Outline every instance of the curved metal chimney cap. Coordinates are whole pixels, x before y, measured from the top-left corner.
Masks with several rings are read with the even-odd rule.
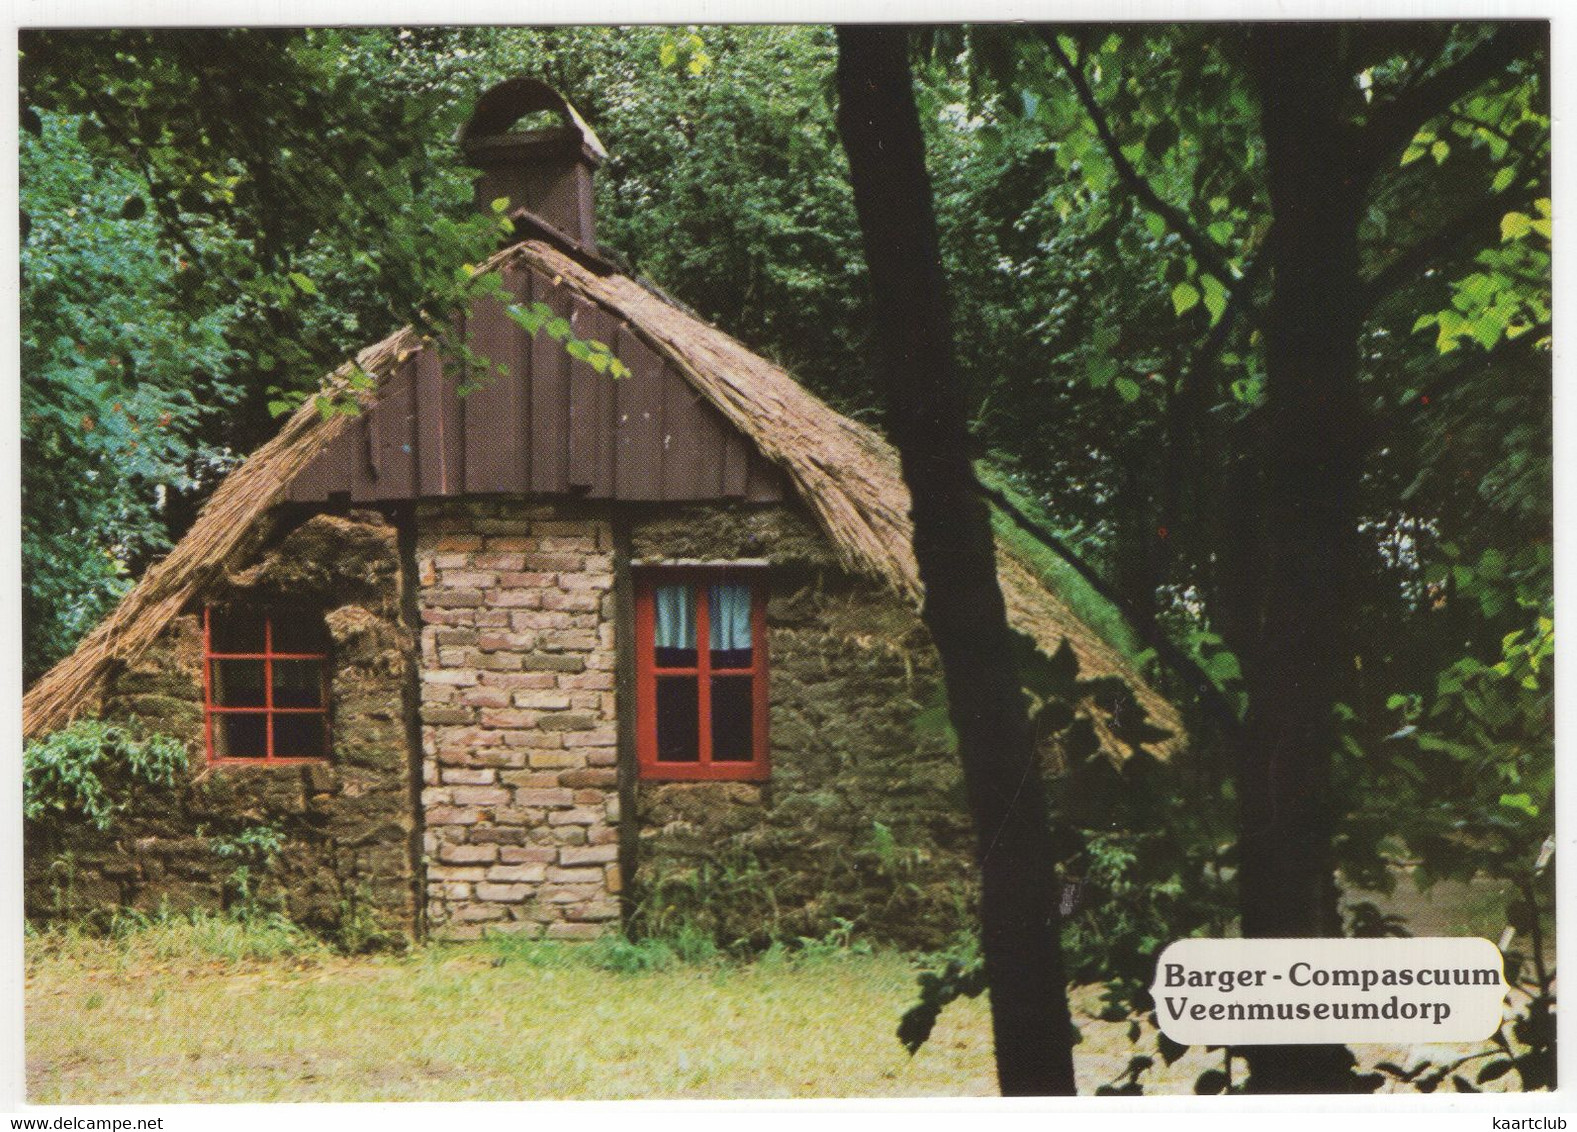
[[[595,133],[566,99],[552,87],[541,80],[527,77],[516,77],[494,86],[480,97],[470,118],[457,132],[455,139],[463,148],[490,139],[508,136],[509,128],[524,115],[539,111],[557,112],[564,117],[567,129],[576,132],[585,151],[600,163],[608,155]]]

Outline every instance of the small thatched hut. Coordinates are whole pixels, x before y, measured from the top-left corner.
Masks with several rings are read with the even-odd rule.
[[[940,726],[937,665],[919,619],[907,495],[894,450],[874,431],[834,412],[774,365],[617,270],[595,248],[590,185],[603,150],[573,109],[542,84],[519,79],[488,92],[461,136],[484,202],[510,197],[521,240],[491,258],[506,294],[479,301],[457,323],[470,362],[407,329],[364,351],[328,382],[363,411],[324,418],[310,402],[220,486],[190,532],[78,649],[26,693],[23,730],[34,737],[84,714],[132,717],[190,744],[192,775],[166,796],[151,791],[105,835],[29,829],[30,906],[201,904],[223,900],[227,867],[211,850],[254,826],[276,829],[284,849],[267,866],[274,893],[300,921],[472,938],[488,928],[587,938],[628,916],[691,916],[726,935],[813,934],[842,916],[908,942],[934,942],[967,904],[969,843],[955,765]],[[1004,542],[999,567],[1013,623],[1050,654],[1067,641],[1085,674],[1121,676],[1154,725],[1180,736],[1176,712]],[[1105,711],[1083,706],[1112,755],[1126,753]],[[557,111],[562,127],[512,134],[522,114]],[[70,899],[61,900],[60,861],[70,858]]]

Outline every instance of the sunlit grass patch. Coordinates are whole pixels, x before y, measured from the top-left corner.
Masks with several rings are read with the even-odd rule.
[[[914,990],[913,964],[901,954],[780,954],[761,963],[677,954],[672,943],[549,944],[500,937],[472,945],[424,948],[402,957],[345,958],[326,951],[268,961],[161,963],[155,944],[120,947],[112,941],[29,940],[28,1093],[34,1102],[455,1100],[570,1098],[951,1095],[992,1091],[989,1031],[980,1003],[950,1011],[927,1048],[911,1060],[893,1034]]]

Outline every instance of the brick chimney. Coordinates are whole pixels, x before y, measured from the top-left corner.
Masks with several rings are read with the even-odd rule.
[[[511,214],[524,209],[528,220],[543,221],[573,244],[593,254],[596,250],[593,202],[593,175],[607,155],[596,135],[558,91],[538,79],[514,77],[482,94],[471,116],[456,138],[468,163],[482,171],[475,182],[477,205],[491,215],[493,200],[507,196]],[[545,111],[558,116],[558,125],[518,132],[511,129],[524,115]]]

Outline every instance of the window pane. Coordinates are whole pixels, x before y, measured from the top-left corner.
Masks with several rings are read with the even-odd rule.
[[[263,617],[236,611],[215,610],[210,613],[210,651],[216,653],[263,653],[265,646],[265,631]]]
[[[273,707],[280,708],[322,707],[322,662],[315,660],[276,660],[272,662],[274,686]]]
[[[212,665],[212,693],[214,706],[226,707],[260,707],[265,705],[264,664],[263,660],[213,660]]]
[[[323,654],[329,650],[326,630],[321,618],[315,615],[305,616],[275,617],[272,628],[272,651],[276,653],[300,653]]]
[[[751,590],[748,584],[729,583],[709,587],[709,610],[711,663],[714,668],[749,668],[752,662],[751,615]]]
[[[654,592],[655,624],[654,638],[657,666],[662,667],[693,667],[697,664],[696,641],[696,613],[693,587],[681,584],[658,586]]]
[[[267,713],[213,714],[214,754],[221,758],[265,758],[267,753]]]
[[[699,756],[698,678],[694,676],[658,677],[657,684],[657,759],[666,762],[698,762]]]
[[[274,757],[324,757],[326,753],[326,716],[314,713],[310,714],[274,714]]]
[[[714,762],[748,762],[753,760],[753,677],[744,676],[713,677],[711,693],[712,735],[712,757]]]

